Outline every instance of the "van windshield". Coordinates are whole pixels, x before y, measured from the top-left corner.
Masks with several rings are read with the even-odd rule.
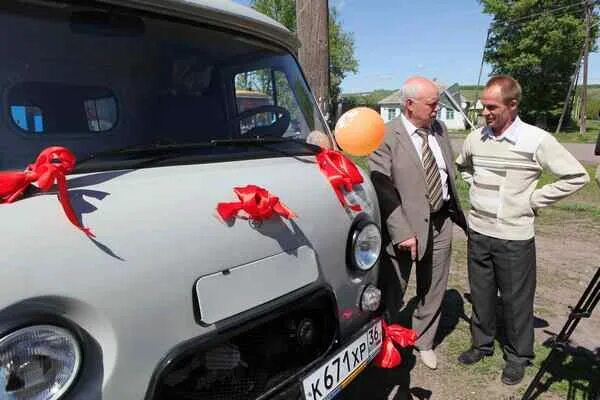
[[[5,2],[0,7],[0,87],[2,94],[0,121],[0,170],[22,169],[34,161],[39,152],[49,146],[65,146],[93,170],[157,165],[139,163],[151,150],[154,156],[164,149],[175,157],[161,157],[158,164],[207,162],[276,156],[283,154],[303,155],[314,153],[306,143],[311,132],[319,131],[331,140],[294,57],[285,51],[247,36],[116,8],[89,8],[62,3],[58,6],[45,6],[46,2]],[[258,146],[252,141],[257,138],[268,138]],[[173,152],[178,146],[185,151]]]

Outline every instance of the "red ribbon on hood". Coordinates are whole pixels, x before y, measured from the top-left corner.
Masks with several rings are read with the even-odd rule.
[[[353,185],[363,183],[363,178],[355,164],[348,158],[340,152],[327,149],[323,149],[317,154],[316,159],[320,169],[329,181],[342,205],[349,208],[354,211],[358,212],[362,210],[361,206],[357,204],[349,204],[341,190],[353,192]]]
[[[65,175],[72,171],[75,166],[76,160],[74,154],[64,147],[55,146],[47,148],[40,153],[34,163],[29,165],[24,172],[0,172],[0,203],[11,203],[19,199],[23,194],[30,184],[36,183],[40,190],[46,192],[50,190],[55,183],[57,184],[59,200],[67,217],[72,224],[82,231],[89,237],[95,237],[89,228],[83,227],[75,214],[70,202],[67,184]]]
[[[402,357],[396,346],[397,345],[403,348],[415,345],[417,335],[415,331],[411,329],[403,327],[397,324],[389,325],[382,321],[383,327],[383,339],[382,348],[374,360],[375,365],[381,368],[394,368],[402,363]]]
[[[265,189],[255,185],[247,185],[247,186],[234,188],[234,192],[240,200],[239,202],[226,202],[218,203],[217,208],[217,213],[223,220],[227,220],[236,216],[245,217],[254,220],[262,220],[270,218],[276,213],[287,219],[295,218],[296,215],[275,196]]]

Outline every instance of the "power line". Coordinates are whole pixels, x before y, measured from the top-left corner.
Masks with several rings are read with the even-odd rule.
[[[518,22],[519,21],[529,20],[539,16],[549,14],[547,13],[553,14],[559,11],[565,10],[571,8],[582,7],[582,12],[586,3],[585,1],[580,1],[582,2],[565,6],[554,8],[549,9],[542,12],[535,13],[527,15],[517,18],[513,19],[509,19],[497,21],[492,22],[492,25],[506,24],[515,25],[514,23],[517,22],[516,26],[527,22]],[[568,14],[568,12],[564,12],[564,16]],[[597,4],[597,1],[591,4]]]
[[[572,8],[580,7],[585,6],[586,2],[585,0],[574,4],[559,6],[561,7],[552,8],[536,13],[526,15],[515,19],[510,20],[508,21],[515,22],[522,20],[530,19],[540,15],[543,15],[549,13],[554,13],[558,11],[564,10]]]

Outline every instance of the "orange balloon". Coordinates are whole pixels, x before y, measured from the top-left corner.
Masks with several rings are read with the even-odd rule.
[[[336,124],[335,129],[335,138],[340,147],[346,152],[352,155],[359,156],[368,155],[379,147],[383,141],[385,129],[385,125],[383,120],[377,112],[372,109],[365,107],[358,107],[345,112],[340,118]]]

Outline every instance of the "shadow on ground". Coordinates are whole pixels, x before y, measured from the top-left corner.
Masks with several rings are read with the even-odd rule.
[[[550,359],[547,370],[539,385],[535,388],[530,400],[539,399],[543,399],[545,394],[553,384],[559,384],[566,385],[566,395],[565,399],[570,400],[582,399],[589,400],[600,400],[600,354],[598,354],[598,348],[594,351],[568,343],[565,345],[561,346],[562,350],[555,353],[556,356]],[[543,345],[544,347],[551,348],[553,344],[553,339],[549,338]]]
[[[402,363],[399,367],[392,369],[380,369],[371,365],[365,372],[358,376],[356,380],[336,398],[346,400],[362,400],[366,399],[373,400],[385,399],[394,400],[426,400],[431,398],[433,392],[427,388],[419,387],[411,387],[410,380],[410,373],[417,361],[411,349],[401,349]],[[446,291],[441,309],[442,311],[440,325],[434,341],[436,346],[457,327],[460,318],[466,318],[464,310],[464,302],[459,292],[453,289]],[[398,321],[401,325],[411,327],[411,317],[417,305],[417,298],[413,297],[405,306],[400,313]]]

